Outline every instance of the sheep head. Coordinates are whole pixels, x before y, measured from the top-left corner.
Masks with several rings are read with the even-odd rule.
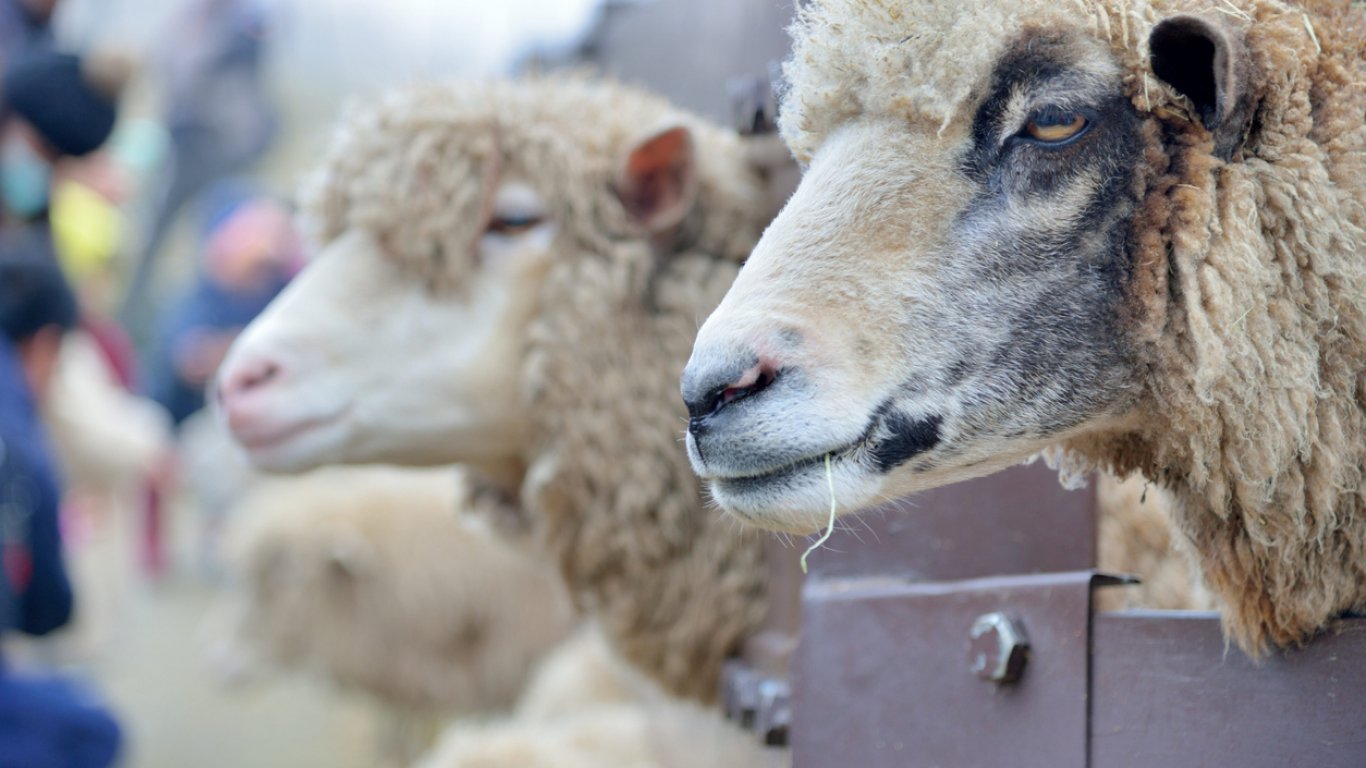
[[[481,465],[481,489],[515,499],[542,554],[554,562],[577,603],[596,617],[618,651],[676,692],[705,700],[715,695],[721,662],[761,620],[764,608],[761,541],[734,537],[731,524],[708,512],[678,441],[684,417],[676,382],[701,318],[716,306],[762,228],[766,203],[760,176],[734,134],[682,114],[657,97],[605,82],[558,77],[508,83],[472,84],[405,92],[347,121],[306,208],[323,246],[318,258],[240,338],[225,364],[220,389],[229,424],[260,467],[293,469],[317,463],[455,461]]]
[[[1335,0],[1281,0],[905,1],[816,0],[800,10],[781,121],[784,137],[808,170],[800,188],[757,246],[727,297],[701,330],[681,386],[691,412],[689,455],[723,507],[762,526],[806,532],[823,523],[830,505],[822,459],[831,456],[835,494],[845,511],[893,495],[979,475],[1046,450],[1069,476],[1094,469],[1142,473],[1175,493],[1174,521],[1222,607],[1230,638],[1252,653],[1301,642],[1341,612],[1366,605],[1366,519],[1362,507],[1366,375],[1366,263],[1359,254],[1366,237],[1366,18],[1359,5]]]
[[[1161,151],[1153,121],[1135,102],[1166,111],[1201,139],[1228,148],[1242,136],[1248,112],[1247,55],[1237,28],[1216,19],[1174,14],[1155,24],[1161,14],[1143,3],[1076,4],[1025,0],[989,3],[829,1],[813,3],[799,14],[782,118],[783,134],[807,170],[800,187],[755,249],[732,289],[701,330],[681,386],[692,416],[688,444],[691,461],[724,509],[761,526],[806,533],[823,523],[830,504],[824,458],[831,458],[836,499],[849,512],[892,496],[986,474],[1026,459],[1059,440],[1127,430],[1142,396],[1145,361],[1133,330],[1161,311],[1132,299],[1138,280],[1130,235],[1151,175],[1149,151]]]
[[[515,461],[527,444],[527,413],[519,381],[526,337],[541,300],[540,286],[551,266],[579,254],[611,253],[611,241],[666,242],[691,212],[698,192],[690,129],[655,112],[636,121],[595,119],[605,130],[556,129],[578,119],[593,126],[594,108],[611,109],[601,98],[578,104],[574,97],[593,90],[580,78],[514,83],[488,83],[403,92],[348,119],[308,195],[306,213],[320,244],[309,268],[241,335],[222,367],[218,389],[230,429],[258,468],[293,472],[328,463],[394,462],[420,465],[456,461],[499,466]]]

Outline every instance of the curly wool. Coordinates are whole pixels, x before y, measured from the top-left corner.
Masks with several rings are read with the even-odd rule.
[[[762,547],[757,535],[737,535],[736,526],[708,508],[678,441],[686,420],[676,383],[700,322],[719,302],[767,221],[764,189],[738,138],[643,92],[579,76],[558,76],[523,81],[466,83],[396,92],[371,110],[352,113],[304,203],[321,242],[357,228],[371,232],[400,270],[423,277],[437,292],[457,293],[478,265],[467,255],[487,219],[484,202],[499,179],[515,177],[536,189],[559,228],[525,353],[521,393],[535,424],[520,499],[580,607],[597,617],[617,651],[677,693],[706,701],[715,698],[721,663],[762,620],[765,598]],[[651,238],[626,212],[613,187],[630,148],[659,130],[679,125],[690,128],[696,149],[698,191],[694,209],[667,241]]]
[[[371,233],[395,264],[430,281],[434,288],[458,291],[478,265],[469,256],[488,219],[488,196],[500,178],[515,177],[532,185],[550,207],[547,212],[562,228],[562,244],[633,261],[633,271],[652,270],[656,259],[639,226],[629,218],[613,190],[620,164],[632,144],[658,130],[680,124],[691,129],[698,146],[699,182],[698,204],[670,248],[711,254],[723,261],[742,261],[765,223],[756,174],[747,167],[739,138],[646,92],[576,73],[508,81],[487,80],[420,86],[388,93],[376,103],[348,107],[319,170],[307,179],[301,193],[302,220],[311,239],[324,244],[355,228]]]
[[[945,131],[967,131],[978,91],[1000,54],[1025,26],[1059,26],[1087,30],[1110,47],[1121,66],[1125,91],[1145,122],[1147,173],[1133,232],[1128,332],[1147,373],[1132,432],[1077,440],[1063,447],[1065,468],[1140,472],[1175,492],[1175,522],[1189,544],[1206,584],[1224,606],[1224,628],[1240,646],[1255,654],[1301,642],[1344,611],[1366,607],[1366,412],[1366,104],[1366,13],[1342,0],[1293,3],[1274,0],[1018,0],[962,5],[955,0],[924,0],[911,12],[902,0],[823,0],[804,7],[798,17],[781,129],[799,159],[808,160],[828,132],[851,116],[876,108]],[[1158,20],[1182,12],[1203,14],[1241,35],[1249,55],[1255,119],[1232,160],[1223,162],[1187,100],[1151,74],[1146,41]]]

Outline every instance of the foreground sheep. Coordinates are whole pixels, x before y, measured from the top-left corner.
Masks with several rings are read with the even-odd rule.
[[[312,264],[239,339],[224,366],[219,385],[228,422],[257,465],[281,471],[339,461],[468,462],[483,471],[478,497],[512,499],[531,527],[535,540],[557,565],[576,603],[599,622],[616,650],[675,693],[709,702],[716,694],[721,663],[761,621],[765,602],[761,538],[735,535],[734,525],[708,509],[677,442],[683,416],[674,385],[700,319],[722,296],[763,225],[764,199],[758,174],[747,166],[739,139],[635,90],[570,77],[518,83],[468,84],[401,92],[347,119],[305,208],[323,248]]]
[[[292,478],[263,479],[234,509],[226,539],[230,569],[240,582],[230,628],[217,651],[217,662],[233,671],[260,661],[315,669],[340,685],[368,692],[397,711],[457,715],[511,708],[541,657],[568,634],[571,614],[553,575],[458,516],[458,477],[452,469],[402,470],[379,468],[338,468]]]
[[[878,497],[988,473],[1058,443],[1055,456],[1069,474],[1093,467],[1141,474],[1174,491],[1177,523],[1236,643],[1254,653],[1302,641],[1345,610],[1366,607],[1366,300],[1366,62],[1366,19],[1346,2],[1142,0],[953,2],[817,0],[799,12],[782,132],[807,173],[798,191],[758,245],[732,290],[702,329],[682,384],[692,415],[689,454],[723,508],[762,526],[807,531],[824,524],[830,502],[823,461],[831,457],[835,495],[845,510],[866,506]]]

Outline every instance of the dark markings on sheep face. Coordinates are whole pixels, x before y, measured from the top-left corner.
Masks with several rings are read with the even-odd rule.
[[[883,426],[890,434],[880,441],[872,448],[871,457],[876,467],[881,471],[885,472],[904,463],[908,460],[933,448],[940,442],[940,426],[943,420],[936,415],[921,419],[914,419],[904,414],[897,412],[888,415],[883,422]]]
[[[958,353],[936,376],[944,389],[955,393],[959,408],[949,424],[934,424],[935,441],[944,429],[953,435],[940,452],[986,440],[1031,440],[1051,437],[1095,418],[1122,411],[1131,396],[1134,367],[1121,322],[1124,294],[1129,277],[1128,228],[1138,202],[1134,185],[1142,162],[1141,122],[1114,75],[1084,59],[1092,48],[1063,33],[1028,32],[999,62],[975,115],[969,146],[959,165],[974,190],[970,203],[952,222],[947,277],[956,290],[953,316],[929,316],[933,308],[912,309],[911,324],[940,328],[944,338],[953,338]],[[1070,139],[1049,144],[1031,135],[1026,127],[1031,119],[1067,123],[1080,117],[1087,126]],[[884,474],[916,454],[890,450],[875,463]]]

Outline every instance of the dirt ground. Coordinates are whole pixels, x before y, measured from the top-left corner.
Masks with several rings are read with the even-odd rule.
[[[172,564],[166,576],[153,580],[138,572],[128,554],[135,547],[128,536],[116,535],[105,545],[69,551],[69,564],[78,598],[77,622],[63,635],[38,643],[7,639],[7,656],[21,664],[40,664],[86,682],[107,700],[123,727],[126,741],[120,768],[377,768],[391,763],[381,758],[379,747],[384,720],[374,704],[356,695],[344,693],[302,673],[268,673],[248,683],[230,687],[215,675],[206,650],[211,644],[215,597],[214,578],[194,555],[199,549],[194,516],[183,511],[176,515]]]
[[[212,597],[206,584],[182,575],[162,584],[147,585],[130,610],[126,626],[106,657],[89,667],[95,681],[116,708],[129,741],[123,764],[127,768],[240,768],[246,766],[357,768],[375,766],[375,719],[366,705],[318,683],[296,676],[284,676],[237,688],[226,688],[213,677],[204,658],[202,623]]]

